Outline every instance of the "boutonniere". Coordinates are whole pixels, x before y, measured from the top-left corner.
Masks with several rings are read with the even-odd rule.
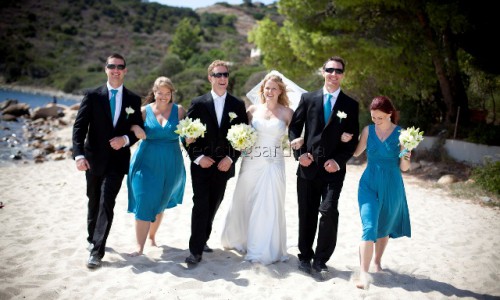
[[[130,107],[125,108],[125,112],[127,113],[127,120],[129,116],[129,115],[134,113],[135,111],[132,107],[128,106]]]
[[[346,113],[342,111],[338,111],[337,114],[338,119],[339,117],[339,123],[343,122],[342,121],[342,119],[347,118],[347,114]]]
[[[235,119],[237,116],[237,114],[233,112],[229,112],[229,115],[228,113],[230,120],[230,122],[232,122],[234,118]]]

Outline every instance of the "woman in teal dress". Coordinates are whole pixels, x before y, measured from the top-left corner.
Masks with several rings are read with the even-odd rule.
[[[148,234],[152,246],[156,246],[155,236],[163,217],[164,210],[182,204],[186,179],[186,173],[180,146],[178,134],[174,132],[179,121],[185,117],[185,111],[181,106],[174,104],[172,95],[175,90],[171,81],[166,77],[160,77],[155,80],[151,93],[146,97],[144,105],[141,109],[144,121],[144,131],[138,126],[133,126],[132,129],[138,138],[142,139],[137,149],[132,156],[127,182],[128,188],[128,212],[135,213],[136,225],[137,251],[130,254],[132,256],[142,255],[145,243]]]
[[[410,237],[411,233],[409,214],[401,171],[407,171],[410,166],[410,152],[399,159],[399,154],[402,149],[399,142],[399,136],[401,129],[397,124],[397,113],[390,99],[384,96],[380,96],[373,99],[370,107],[371,117],[374,124],[365,127],[362,132],[354,156],[359,156],[366,148],[367,154],[367,166],[359,182],[358,201],[363,230],[361,243],[359,248],[360,260],[360,279],[356,284],[358,288],[366,288],[368,284],[368,271],[373,257],[374,268],[375,272],[382,271],[381,262],[382,256],[390,238],[396,238],[405,236]]]

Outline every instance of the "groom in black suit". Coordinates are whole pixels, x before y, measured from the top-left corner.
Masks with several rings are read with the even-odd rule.
[[[130,157],[130,146],[138,140],[130,130],[131,125],[135,124],[143,127],[143,123],[140,110],[141,98],[123,86],[124,78],[127,72],[125,59],[119,54],[113,54],[107,58],[105,70],[108,79],[107,84],[87,92],[82,101],[73,128],[73,155],[78,170],[86,172],[88,207],[87,225],[90,256],[87,263],[87,268],[95,268],[101,266],[101,260],[105,253],[105,245],[112,223],[115,200],[121,186],[124,175],[128,173]]]
[[[224,196],[227,181],[235,175],[235,164],[241,153],[232,148],[226,137],[229,129],[233,124],[248,123],[248,119],[244,102],[231,95],[227,91],[229,76],[229,66],[225,61],[215,60],[208,68],[208,78],[212,87],[211,92],[193,99],[186,115],[193,119],[200,119],[207,129],[203,137],[197,139],[186,147],[191,161],[191,172],[193,192],[193,205],[191,221],[191,235],[189,243],[190,254],[185,260],[187,264],[195,265],[202,260],[202,252],[212,252],[207,243],[211,233],[214,218]],[[237,117],[231,118],[229,113],[234,113]]]
[[[349,97],[340,90],[340,84],[344,77],[345,65],[344,60],[339,57],[330,57],[323,66],[322,73],[324,80],[323,89],[303,94],[289,126],[289,136],[295,157],[299,162],[297,184],[299,219],[299,269],[310,274],[312,269],[319,273],[329,273],[326,263],[330,258],[336,246],[339,214],[338,209],[338,201],[346,172],[346,163],[353,153],[357,144],[359,129],[358,113],[359,109],[358,102]],[[341,142],[341,136],[343,132],[351,133],[355,138],[346,143]],[[312,247],[316,235],[318,219],[318,212],[321,216],[319,222],[317,243],[315,252]],[[303,144],[297,143],[305,126],[305,130],[303,140]]]

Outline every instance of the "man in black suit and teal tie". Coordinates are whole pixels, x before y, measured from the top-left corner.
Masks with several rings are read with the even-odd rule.
[[[76,117],[73,129],[73,155],[78,170],[85,171],[86,176],[88,204],[87,227],[90,256],[87,263],[87,268],[95,268],[101,266],[101,261],[105,253],[105,247],[113,219],[113,211],[116,197],[120,189],[124,176],[128,173],[130,157],[130,146],[137,142],[135,135],[130,131],[131,125],[135,124],[143,127],[143,123],[140,110],[141,98],[123,86],[124,78],[127,73],[125,58],[119,54],[113,54],[107,58],[104,69],[108,79],[105,85],[89,91],[85,94]]]
[[[299,227],[298,247],[300,252],[298,256],[300,262],[299,269],[309,274],[313,270],[323,275],[328,272],[327,262],[332,255],[336,247],[339,215],[338,208],[338,202],[346,172],[346,164],[356,148],[359,132],[359,107],[358,102],[343,93],[339,87],[344,77],[345,63],[341,57],[331,57],[324,64],[322,68],[322,75],[324,79],[323,88],[312,92],[302,94],[301,99],[289,125],[289,137],[295,158],[299,161],[297,173],[297,184]],[[341,142],[341,137],[344,132],[352,134],[355,138],[346,143]],[[315,251],[312,249],[317,230],[318,234]],[[305,125],[304,138],[300,138]],[[318,214],[320,216],[318,225]]]
[[[187,146],[187,150],[191,161],[191,173],[193,192],[193,205],[191,221],[191,235],[189,243],[190,254],[185,261],[192,266],[201,261],[203,252],[212,252],[207,243],[211,233],[214,218],[224,196],[227,181],[235,175],[235,164],[241,153],[232,147],[226,137],[228,131],[233,124],[248,123],[248,119],[244,102],[238,99],[227,92],[229,77],[229,66],[225,61],[215,60],[208,68],[208,79],[213,89],[208,93],[193,99],[186,115],[194,120],[199,119],[206,127],[206,131],[203,137],[198,138]],[[233,118],[229,117],[230,112],[237,115]]]

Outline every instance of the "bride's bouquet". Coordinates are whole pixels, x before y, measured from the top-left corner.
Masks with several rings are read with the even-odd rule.
[[[255,144],[257,137],[257,133],[255,129],[249,125],[243,123],[239,123],[241,124],[232,125],[227,134],[227,139],[231,144],[233,148],[239,151],[243,151],[251,147]]]
[[[399,155],[400,158],[404,156],[404,155],[412,150],[417,147],[419,143],[423,140],[423,131],[419,131],[419,128],[414,129],[414,126],[410,127],[405,130],[402,130],[399,137],[400,145],[402,145],[404,149],[403,149]]]
[[[192,138],[195,139],[199,137],[204,137],[204,133],[206,132],[206,126],[198,119],[193,120],[189,117],[182,120],[180,120],[176,130],[174,132],[178,134],[182,137]]]

